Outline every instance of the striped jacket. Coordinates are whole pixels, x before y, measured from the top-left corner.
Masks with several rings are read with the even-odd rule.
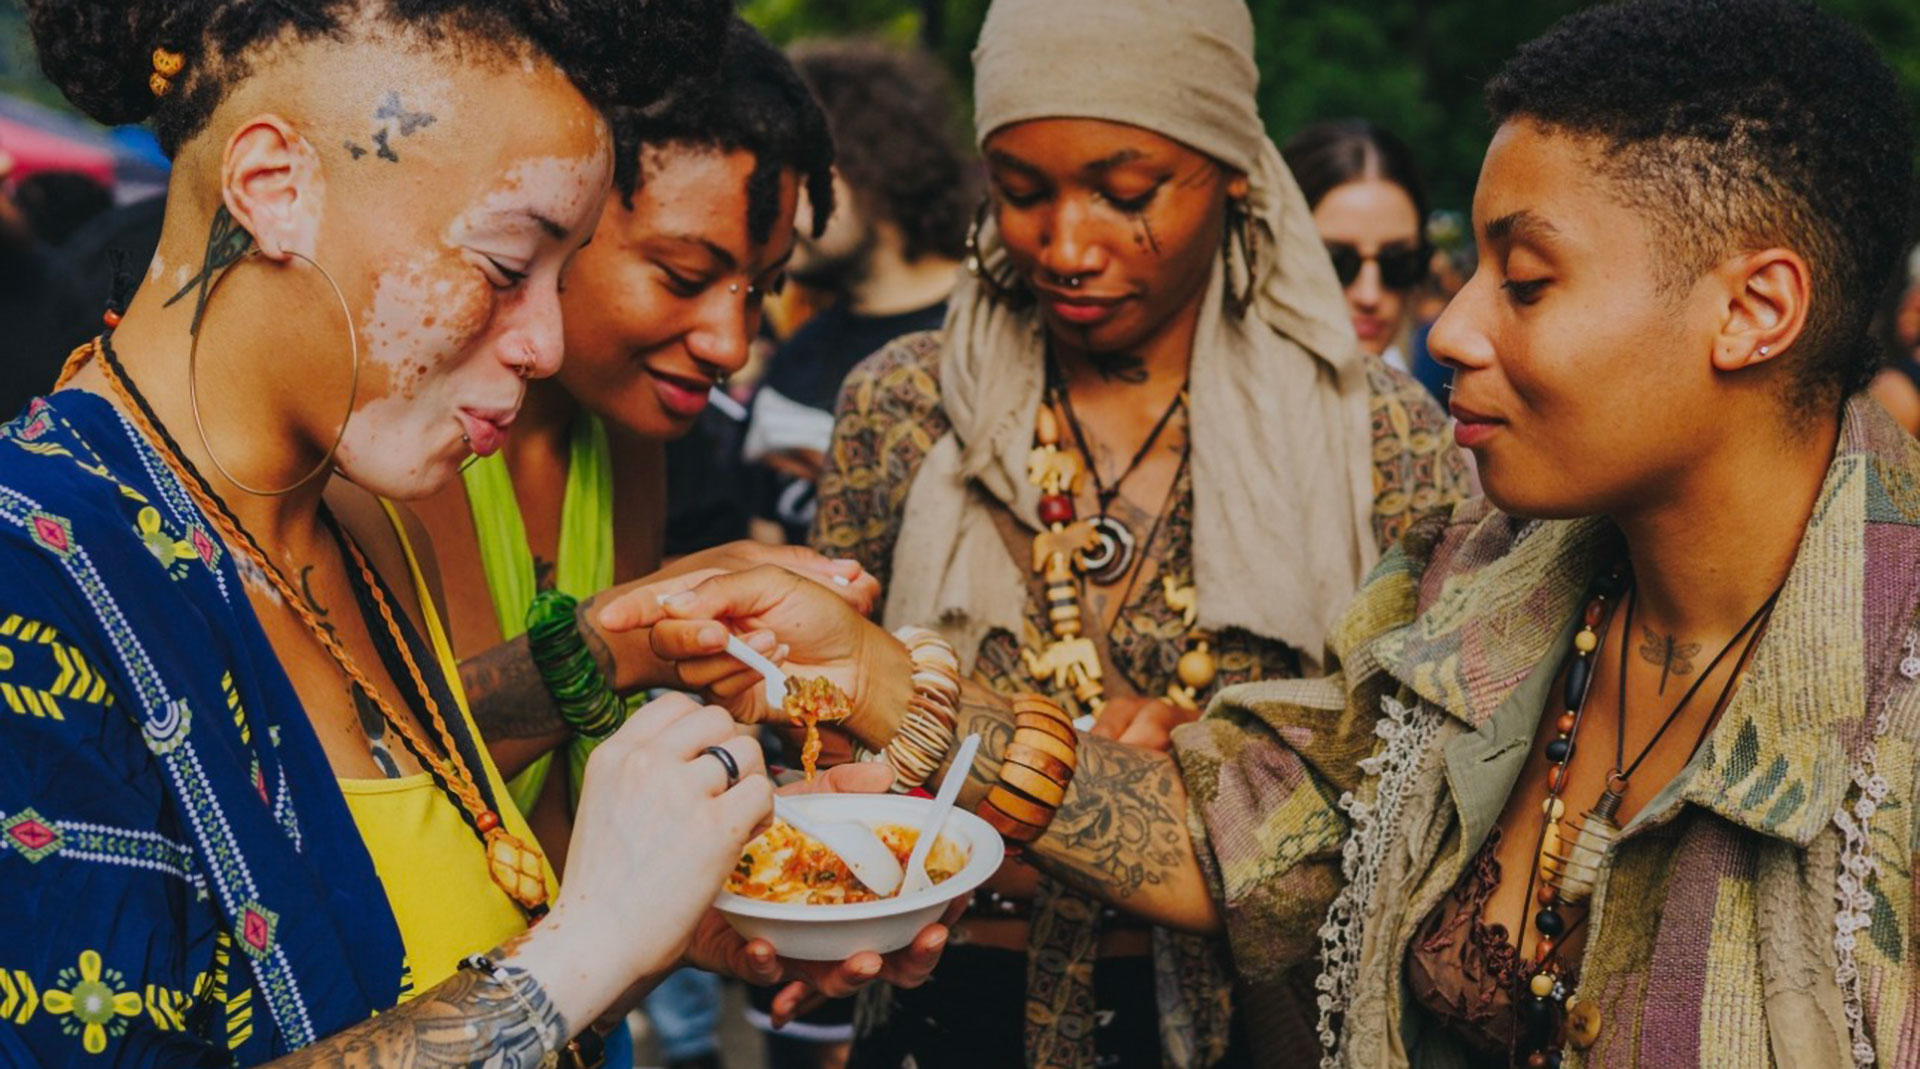
[[[1870,401],[1855,400],[1773,618],[1733,699],[1695,758],[1624,830],[1593,897],[1579,995],[1601,1009],[1602,1033],[1589,1051],[1568,1050],[1567,1066],[1920,1066],[1920,1002],[1915,990],[1915,740],[1920,737],[1920,662],[1915,629],[1920,600],[1920,448]],[[1221,693],[1206,718],[1175,735],[1199,854],[1226,919],[1249,1018],[1294,1023],[1266,1030],[1260,1064],[1293,1064],[1318,1053],[1327,1065],[1440,1067],[1462,1063],[1465,1049],[1410,998],[1403,964],[1416,927],[1457,881],[1489,832],[1523,766],[1589,579],[1619,541],[1604,520],[1524,522],[1476,501],[1417,526],[1372,574],[1334,640],[1342,671],[1324,680],[1248,684]]]

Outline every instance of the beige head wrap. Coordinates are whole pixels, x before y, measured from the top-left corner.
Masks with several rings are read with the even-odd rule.
[[[974,54],[978,139],[1006,125],[1039,118],[1092,118],[1140,126],[1183,143],[1249,176],[1256,300],[1243,319],[1225,310],[1226,286],[1245,286],[1246,264],[1217,259],[1196,334],[1190,374],[1194,557],[1200,624],[1213,629],[1236,627],[1285,642],[1318,664],[1332,623],[1377,555],[1371,536],[1372,466],[1368,386],[1342,295],[1299,189],[1265,132],[1256,110],[1251,20],[1243,0],[994,0]],[[985,494],[1006,505],[1021,522],[1036,530],[1038,492],[1025,478],[1025,463],[1044,386],[1043,329],[1037,310],[1010,310],[970,277],[954,292],[941,371],[943,404],[953,430],[932,449],[908,494],[886,607],[886,622],[938,626],[970,662],[983,636],[996,627],[1021,635],[1027,592],[1024,562],[1013,560],[994,528]],[[1005,251],[990,220],[979,235],[983,260],[1004,272]]]

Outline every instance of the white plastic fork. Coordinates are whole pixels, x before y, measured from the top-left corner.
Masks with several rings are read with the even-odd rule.
[[[932,848],[945,823],[960,788],[965,780],[980,742],[979,734],[970,734],[960,742],[928,813],[923,820],[916,842],[907,862],[905,880],[899,893],[904,896],[928,889],[935,885],[926,871],[926,863]]]
[[[764,694],[769,705],[776,712],[783,706],[787,689],[787,678],[784,672],[771,661],[748,645],[738,635],[730,635],[725,649],[728,653],[763,675]]]

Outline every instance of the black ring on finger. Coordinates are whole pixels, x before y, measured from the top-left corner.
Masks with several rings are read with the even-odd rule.
[[[723,747],[718,745],[713,745],[705,748],[701,753],[715,757],[724,767],[727,779],[727,789],[731,789],[740,781],[740,770],[737,761],[733,755]]]

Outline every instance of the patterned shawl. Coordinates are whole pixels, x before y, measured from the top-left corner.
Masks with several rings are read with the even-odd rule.
[[[403,978],[403,946],[383,890],[312,728],[246,597],[244,572],[149,444],[101,397],[67,390],[36,402],[0,431],[0,694],[0,881],[10,892],[0,927],[0,1063],[134,1066],[263,1062],[366,1019],[397,1001]]]

